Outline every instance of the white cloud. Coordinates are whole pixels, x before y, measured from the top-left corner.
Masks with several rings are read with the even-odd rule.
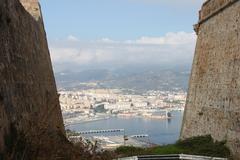
[[[103,38],[100,40],[97,41],[99,42],[102,43],[100,42],[105,43],[119,43],[116,41],[112,40],[108,38]]]
[[[74,36],[70,35],[67,37],[67,39],[68,41],[77,42],[80,40]]]
[[[76,39],[73,35],[69,40],[69,36],[65,41],[58,41],[50,42],[50,49],[51,55],[55,69],[62,68],[60,69],[72,70],[77,69],[72,66],[79,68],[83,66],[100,67],[110,67],[112,68],[132,64],[142,65],[143,64],[160,64],[187,63],[191,63],[192,61],[195,46],[196,36],[194,33],[179,32],[177,33],[168,33],[164,36],[160,37],[152,37],[144,36],[140,38],[135,40],[116,41],[108,38],[104,38],[100,40],[89,42],[76,41],[77,37]]]
[[[196,37],[195,33],[191,33],[180,32],[176,33],[168,33],[163,37],[143,37],[137,40],[136,41],[137,44],[145,44],[162,45],[174,45],[187,44],[192,42],[195,41]]]

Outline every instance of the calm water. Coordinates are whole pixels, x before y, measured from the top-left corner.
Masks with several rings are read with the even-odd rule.
[[[67,128],[72,130],[79,131],[97,130],[114,129],[125,129],[126,135],[147,134],[149,135],[149,138],[150,142],[157,144],[170,144],[176,142],[176,140],[178,140],[180,133],[183,115],[183,112],[181,112],[175,111],[177,112],[172,112],[173,118],[170,120],[163,120],[136,118],[120,118],[114,117],[109,119],[86,123],[69,126]]]

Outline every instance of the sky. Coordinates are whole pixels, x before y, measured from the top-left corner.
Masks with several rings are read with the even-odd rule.
[[[198,19],[198,12],[204,0],[112,0],[40,0],[46,30],[48,38],[50,53],[52,59],[55,72],[67,70],[77,71],[81,69],[98,68],[106,68],[111,69],[130,65],[148,65],[152,64],[156,65],[187,64],[191,64],[196,40],[196,36],[193,30],[193,24],[197,23]]]

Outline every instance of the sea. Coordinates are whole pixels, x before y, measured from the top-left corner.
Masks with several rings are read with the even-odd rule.
[[[117,129],[125,129],[124,133],[109,133],[99,135],[102,136],[115,136],[119,135],[124,134],[128,136],[135,135],[148,135],[148,139],[150,143],[156,144],[158,145],[173,144],[179,139],[182,122],[183,116],[183,111],[172,111],[171,113],[173,118],[169,119],[152,119],[137,117],[122,118],[118,117],[112,117],[108,119],[90,122],[78,124],[71,125],[66,128],[68,129],[78,131],[102,130]]]

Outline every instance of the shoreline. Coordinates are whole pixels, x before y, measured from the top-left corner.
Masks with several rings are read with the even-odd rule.
[[[124,119],[137,118],[149,120],[149,119],[152,120],[159,120],[159,121],[172,119],[174,117],[158,117],[152,116],[154,117],[148,116],[150,117],[146,116],[132,115],[122,116],[124,115],[110,115],[109,117],[109,115],[106,117],[92,119],[81,121],[82,120],[78,121],[77,120],[72,123],[64,124],[65,127],[72,126],[80,124],[83,124],[90,123],[98,121],[105,120],[112,118],[120,118]],[[173,111],[180,112],[184,112],[181,110],[175,110]]]
[[[98,118],[95,119],[91,119],[84,121],[77,121],[72,123],[66,124],[64,124],[65,127],[70,126],[81,124],[89,123],[98,121],[105,120],[112,118],[112,116],[108,116],[110,117],[100,118],[96,119]]]

